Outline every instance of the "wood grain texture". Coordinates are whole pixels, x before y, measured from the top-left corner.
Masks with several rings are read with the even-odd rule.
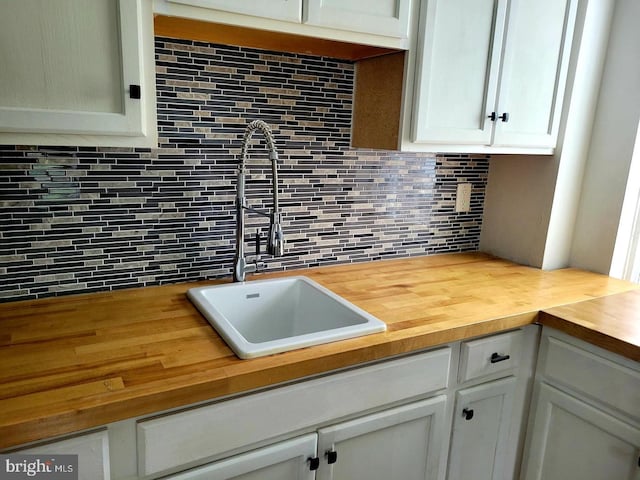
[[[640,362],[640,289],[569,305],[562,306],[542,311],[539,318],[542,324],[558,329],[596,345]]]
[[[539,311],[561,305],[631,290],[638,286],[601,275],[570,269],[546,272],[479,254],[452,254],[309,269],[254,277],[259,278],[304,274],[388,323],[386,332],[250,360],[239,360],[188,300],[185,293],[189,288],[221,282],[201,282],[0,304],[0,449],[15,445],[279,383],[466,338],[497,332],[535,322]],[[618,342],[627,343],[626,330],[622,328],[613,334]],[[638,344],[631,341],[632,355],[637,354]]]
[[[176,17],[158,15],[154,16],[154,30],[156,35],[181,39],[202,41],[226,45],[239,46],[273,51],[295,53],[319,56],[326,56],[346,60],[356,60],[383,55],[397,51],[392,49],[310,37],[281,32],[269,31],[237,26],[214,23]]]
[[[358,148],[368,148],[396,150],[399,145],[399,136],[404,75],[405,53],[400,52],[356,62],[356,72],[354,94],[352,132],[352,146]]]

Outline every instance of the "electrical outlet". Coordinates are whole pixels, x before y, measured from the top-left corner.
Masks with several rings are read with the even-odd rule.
[[[459,213],[468,212],[470,209],[471,192],[472,184],[470,183],[458,183],[457,186],[456,200],[455,207],[455,211]]]

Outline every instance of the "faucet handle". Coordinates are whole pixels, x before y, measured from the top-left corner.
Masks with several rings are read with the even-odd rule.
[[[261,252],[261,234],[259,230],[260,229],[256,229],[255,238],[255,253],[256,259],[260,256]]]

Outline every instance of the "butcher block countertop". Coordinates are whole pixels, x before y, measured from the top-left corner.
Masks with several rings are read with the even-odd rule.
[[[250,360],[239,360],[187,299],[186,289],[217,282],[202,282],[124,290],[0,304],[0,449],[7,447],[271,385],[453,341],[519,327],[537,321],[541,309],[548,312],[539,317],[545,323],[633,359],[640,360],[639,321],[640,291],[591,300],[636,289],[637,285],[574,269],[542,271],[480,254],[451,254],[317,268],[260,276],[260,278],[304,274],[386,322],[386,332]],[[585,309],[578,306],[551,308],[587,300]]]

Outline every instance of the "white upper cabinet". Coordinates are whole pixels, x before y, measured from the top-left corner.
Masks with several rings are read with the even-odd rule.
[[[301,15],[302,5],[302,0],[253,0],[249,1],[227,0],[167,0],[168,2],[200,7],[253,16],[300,23],[302,19]]]
[[[418,54],[418,73],[416,81],[416,102],[414,110],[413,141],[449,144],[490,144],[493,125],[484,113],[492,110],[496,96],[500,58],[500,45],[504,24],[504,3],[498,13],[494,0],[429,0],[420,30],[420,43],[424,47]]]
[[[374,1],[366,0],[304,0],[304,20],[306,24],[352,31],[403,38],[408,36],[409,17],[411,0],[378,0]]]
[[[498,116],[508,115],[508,121],[496,120],[493,145],[513,146],[555,147],[567,73],[571,39],[573,35],[577,1],[573,0],[520,0],[510,2],[499,93],[496,110]]]
[[[463,146],[545,148],[552,149],[555,145],[565,86],[577,0],[427,0],[426,9],[422,11],[418,45],[411,140],[418,144],[435,144],[443,146]]]
[[[170,18],[179,18],[295,35],[362,45],[405,50],[409,48],[409,23],[412,5],[412,0],[376,0],[372,2],[364,0],[158,0],[153,0],[154,13]],[[252,36],[248,30],[247,35]]]
[[[18,2],[5,2],[1,8],[6,11],[0,17],[0,57],[2,64],[0,71],[0,143],[25,144],[108,145],[154,146],[156,141],[152,18],[149,2],[126,0],[97,0],[90,2],[79,0],[25,0]]]

